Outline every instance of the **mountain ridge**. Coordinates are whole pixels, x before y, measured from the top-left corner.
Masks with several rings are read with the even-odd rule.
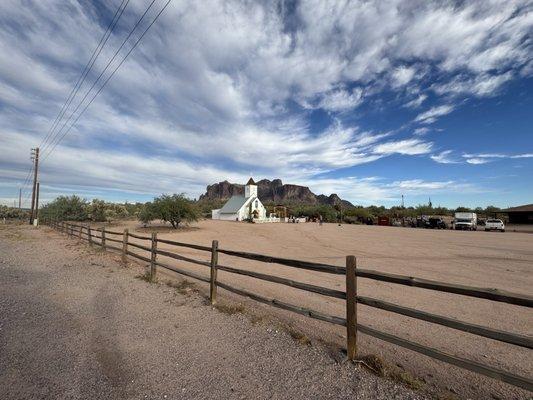
[[[318,205],[328,205],[333,206],[340,205],[344,207],[353,207],[352,203],[346,200],[341,199],[338,195],[333,193],[328,196],[323,194],[316,195],[306,186],[291,184],[284,184],[281,179],[275,179],[271,181],[266,178],[256,182],[258,189],[258,197],[264,203],[287,204]],[[211,200],[212,201],[229,199],[232,195],[244,195],[244,185],[232,183],[226,180],[221,182],[215,183],[206,187],[206,193],[199,196],[199,201]]]

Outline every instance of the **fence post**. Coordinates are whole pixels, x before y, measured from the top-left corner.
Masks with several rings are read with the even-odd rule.
[[[156,264],[155,266],[157,251],[157,234],[156,232],[152,232],[151,239],[151,248],[150,269],[150,279],[152,282],[155,281],[156,277]]]
[[[124,262],[125,263],[127,259],[128,243],[128,239],[129,233],[128,229],[124,229],[123,236],[122,256],[122,262]]]
[[[217,295],[217,286],[216,282],[217,278],[218,251],[218,241],[213,239],[212,244],[211,254],[210,277],[210,301],[211,305],[215,305],[217,301],[216,299]]]
[[[356,256],[346,256],[346,312],[347,334],[347,356],[350,361],[355,360],[357,352],[357,289],[356,266]]]
[[[90,246],[92,246],[93,242],[92,244],[92,234],[90,224],[87,227],[88,241]]]
[[[106,243],[105,232],[105,227],[102,227],[101,230],[101,245],[103,250],[105,250]]]

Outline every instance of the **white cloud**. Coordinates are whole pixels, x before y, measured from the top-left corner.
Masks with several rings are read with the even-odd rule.
[[[438,84],[432,85],[432,89],[439,95],[449,95],[470,94],[479,97],[488,97],[497,95],[502,85],[513,78],[513,73],[511,71],[498,75],[482,74],[472,78],[458,77],[452,81],[442,84]]]
[[[385,178],[376,176],[370,177],[352,177],[334,178],[315,178],[311,180],[298,181],[296,183],[309,186],[315,193],[336,193],[342,198],[347,199],[353,203],[367,205],[375,203],[388,202],[398,202],[401,198],[402,194],[413,197],[443,194],[448,194],[452,191],[456,191],[460,189],[462,193],[476,193],[482,190],[474,185],[462,182],[452,180],[442,181],[435,181],[419,179],[400,180],[390,181]]]
[[[362,90],[359,88],[354,88],[351,92],[344,90],[337,90],[329,92],[324,94],[318,105],[318,107],[328,111],[345,111],[350,110],[358,106],[362,101]]]
[[[446,189],[451,187],[456,183],[453,181],[426,181],[419,179],[415,179],[413,180],[395,181],[389,186],[405,191],[410,191],[410,192],[423,190],[421,191],[435,190]]]
[[[528,153],[520,154],[514,154],[492,153],[488,153],[470,154],[466,153],[461,156],[465,158],[467,163],[472,164],[486,164],[497,160],[506,159],[516,159],[533,158],[533,154]]]
[[[426,134],[431,131],[431,129],[425,126],[417,128],[412,132],[416,135],[417,135],[421,136]]]
[[[409,83],[414,77],[416,73],[416,68],[412,67],[401,66],[394,69],[392,73],[392,84],[395,88],[402,87]]]
[[[420,95],[405,104],[405,107],[412,108],[416,108],[420,107],[423,102],[427,99],[427,95],[425,94],[420,94]]]
[[[420,114],[415,118],[415,122],[427,123],[428,124],[435,122],[437,118],[448,114],[453,111],[455,107],[450,104],[442,105],[430,108],[429,110]]]
[[[395,154],[413,155],[426,154],[430,152],[432,148],[432,143],[423,141],[418,139],[406,139],[404,140],[392,141],[376,145],[373,149],[375,153],[382,154]]]
[[[533,153],[524,153],[526,154],[523,154],[513,155],[509,157],[515,159],[522,158],[533,158]]]
[[[490,162],[491,161],[490,159],[482,158],[467,158],[466,161],[467,163],[477,165],[485,164]]]
[[[453,152],[452,150],[447,150],[441,152],[437,154],[432,155],[430,158],[434,161],[438,163],[445,164],[453,164],[461,162],[457,160],[456,159],[451,157],[451,156]]]

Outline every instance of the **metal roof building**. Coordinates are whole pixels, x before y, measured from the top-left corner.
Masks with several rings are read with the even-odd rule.
[[[529,204],[527,205],[523,205],[502,210],[497,213],[503,213],[508,215],[509,219],[509,223],[516,224],[533,224],[533,204]]]

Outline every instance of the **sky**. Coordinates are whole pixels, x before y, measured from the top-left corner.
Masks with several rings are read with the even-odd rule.
[[[31,168],[30,149],[41,146],[40,169],[41,201],[46,202],[60,195],[76,194],[89,199],[96,197],[112,201],[146,201],[162,193],[184,193],[194,199],[204,192],[207,185],[224,180],[244,184],[251,174],[256,180],[281,178],[283,182],[309,186],[317,195],[335,193],[357,205],[399,205],[403,194],[406,206],[427,203],[451,207],[496,205],[502,207],[533,203],[533,3],[529,1],[286,1],[172,1],[83,114],[84,107],[164,5],[166,0],[67,1],[1,0],[0,9],[0,203],[12,205]],[[121,4],[124,10],[80,88],[58,123],[54,122]],[[96,80],[151,2],[151,7],[100,80]],[[23,191],[24,206],[29,206],[29,184]]]

